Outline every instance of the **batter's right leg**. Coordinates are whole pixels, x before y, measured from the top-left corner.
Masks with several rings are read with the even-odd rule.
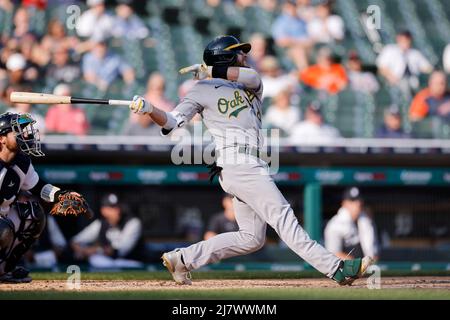
[[[264,245],[266,236],[266,224],[248,205],[234,197],[233,204],[235,211],[236,220],[239,226],[239,231],[219,234],[209,239],[190,246],[186,248],[181,249],[186,267],[190,270],[199,268],[207,264],[214,263],[226,258],[247,254],[259,250]]]
[[[180,284],[190,284],[190,278],[189,271],[220,260],[240,255],[244,255],[259,250],[264,245],[266,237],[266,223],[245,203],[235,197],[234,196],[233,201],[236,219],[239,226],[239,231],[219,234],[205,241],[202,241],[185,248],[177,250],[164,254],[162,258],[165,265],[172,274],[176,282]]]
[[[278,189],[272,178],[263,166],[242,164],[231,167],[227,167],[222,170],[222,175],[224,180],[233,181],[231,192],[248,204],[258,215],[261,219],[267,222],[277,233],[284,242],[296,253],[315,268],[329,277],[332,277],[340,265],[340,260],[318,243],[310,238],[309,236],[299,223],[290,205]]]
[[[350,284],[357,278],[361,277],[372,262],[371,258],[367,257],[360,259],[342,261],[317,242],[310,238],[306,231],[300,225],[291,207],[279,190],[267,170],[263,165],[244,164],[222,169],[222,175],[223,179],[229,181],[233,181],[230,192],[247,203],[249,207],[255,211],[261,219],[267,222],[278,234],[283,241],[296,253],[307,262],[319,271],[341,284]]]

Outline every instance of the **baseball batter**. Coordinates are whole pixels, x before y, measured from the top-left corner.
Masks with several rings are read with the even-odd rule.
[[[216,149],[219,182],[224,191],[234,196],[233,200],[239,231],[220,234],[190,246],[165,253],[162,257],[164,264],[178,284],[191,284],[190,271],[226,258],[251,253],[261,248],[265,242],[267,223],[271,226],[288,246],[302,258],[322,273],[341,284],[350,284],[357,278],[362,276],[372,261],[370,257],[359,259],[342,261],[311,238],[301,227],[291,207],[278,189],[268,171],[268,165],[259,156],[262,140],[260,135],[263,85],[258,73],[247,66],[246,55],[251,49],[250,43],[241,43],[234,36],[219,36],[209,43],[203,53],[204,64],[197,64],[184,69],[183,72],[193,72],[195,79],[200,80],[172,112],[165,112],[153,106],[140,96],[135,96],[129,108],[136,113],[149,115],[162,129],[162,134],[167,135],[176,128],[181,127],[193,118],[195,114],[200,113],[206,126],[214,138]]]

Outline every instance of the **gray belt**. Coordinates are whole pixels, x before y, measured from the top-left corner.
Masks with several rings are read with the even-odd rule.
[[[247,145],[239,145],[238,147],[237,145],[238,153],[251,155],[255,157],[260,158],[261,154],[260,150],[258,148],[249,146]],[[218,149],[216,152],[217,157],[219,157],[221,153]]]

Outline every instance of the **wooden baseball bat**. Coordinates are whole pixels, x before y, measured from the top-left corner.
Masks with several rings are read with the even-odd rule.
[[[128,105],[133,101],[119,100],[100,99],[82,98],[67,96],[61,96],[57,95],[40,93],[24,92],[12,92],[10,96],[10,101],[18,103],[43,104],[93,104],[116,105]]]

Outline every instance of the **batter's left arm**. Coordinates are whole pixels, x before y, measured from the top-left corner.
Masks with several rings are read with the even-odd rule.
[[[238,82],[243,84],[246,88],[255,91],[259,91],[262,87],[262,83],[260,75],[253,69],[247,67],[229,66],[207,66],[204,64],[196,64],[191,66],[184,68],[179,71],[182,75],[183,74],[191,72],[194,74],[194,79],[199,80],[203,80],[207,78],[219,78],[232,81]]]
[[[238,82],[244,84],[245,87],[252,90],[256,90],[260,88],[262,81],[260,75],[254,69],[241,67],[223,67],[226,68],[226,79],[229,80]],[[222,67],[213,67],[212,70],[214,76],[214,69],[218,68],[222,68]],[[217,75],[220,75],[220,71],[219,71]]]

